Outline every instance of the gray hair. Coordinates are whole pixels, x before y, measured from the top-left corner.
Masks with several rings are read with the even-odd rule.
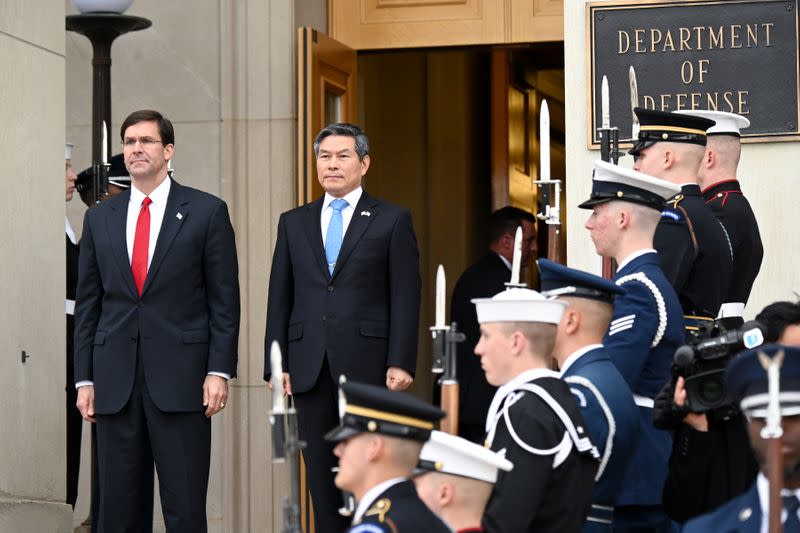
[[[319,146],[324,139],[329,136],[341,136],[352,137],[355,142],[355,150],[360,160],[363,160],[365,156],[369,154],[369,140],[367,136],[358,126],[347,123],[334,123],[326,126],[319,132],[314,141],[313,145],[315,156],[319,157]]]

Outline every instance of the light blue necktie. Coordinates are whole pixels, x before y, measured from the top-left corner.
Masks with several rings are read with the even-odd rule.
[[[325,247],[326,259],[328,264],[329,274],[333,273],[342,243],[343,239],[343,225],[342,210],[349,205],[347,201],[343,199],[334,199],[330,205],[333,210],[327,231]]]

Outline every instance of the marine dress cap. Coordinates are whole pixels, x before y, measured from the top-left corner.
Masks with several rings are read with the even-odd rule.
[[[384,387],[349,381],[340,385],[346,401],[340,425],[327,433],[324,439],[334,442],[345,440],[361,433],[380,433],[395,437],[423,442],[427,441],[435,423],[444,417],[445,413],[440,409],[407,393],[391,391]]]
[[[537,260],[542,294],[547,297],[568,296],[598,300],[611,303],[617,295],[624,294],[625,289],[607,279],[582,271],[568,267],[547,259],[543,258]]]
[[[497,479],[499,470],[510,471],[513,467],[513,463],[496,452],[460,437],[437,431],[433,431],[421,451],[418,467],[414,473],[437,472],[465,477],[494,484]]]
[[[512,288],[499,293],[491,298],[480,298],[470,300],[475,304],[478,323],[511,322],[535,322],[553,324],[559,324],[567,303],[550,299],[533,290],[520,288]]]
[[[740,137],[740,130],[750,126],[750,120],[741,115],[729,112],[702,110],[680,110],[675,113],[698,116],[715,121],[715,125],[709,128],[706,132],[707,136],[716,135],[728,135]]]
[[[759,347],[743,352],[730,363],[726,372],[726,382],[729,393],[734,400],[739,402],[743,412],[749,416],[759,418],[765,418],[768,404],[768,380],[767,373],[760,358],[765,357],[770,361],[783,353],[783,358],[780,368],[780,403],[782,416],[791,416],[800,415],[800,348],[776,344]]]
[[[592,209],[595,205],[614,200],[618,200],[641,204],[659,211],[663,210],[665,201],[681,191],[679,186],[662,179],[656,178],[640,172],[600,160],[596,160],[592,182],[592,190],[590,198],[582,203],[577,207],[585,209]]]
[[[628,153],[635,156],[642,150],[658,142],[673,142],[690,143],[705,146],[706,142],[706,131],[714,125],[714,121],[699,116],[652,110],[636,107],[634,111],[639,119],[640,127],[638,139]]]
[[[123,154],[117,154],[109,160],[110,167],[108,174],[108,183],[126,189],[131,187],[131,178],[124,163],[124,158]],[[76,182],[76,188],[78,192],[82,191],[93,186],[93,172],[92,167],[88,167],[78,174]]]

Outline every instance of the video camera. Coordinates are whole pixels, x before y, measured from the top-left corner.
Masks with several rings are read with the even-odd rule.
[[[764,341],[764,327],[756,321],[747,322],[738,329],[728,329],[719,321],[713,321],[711,326],[700,330],[684,345],[675,350],[674,361],[679,375],[684,377],[687,396],[686,407],[690,412],[701,413],[717,409],[731,403],[724,381],[724,372],[727,365],[740,351],[761,345]]]

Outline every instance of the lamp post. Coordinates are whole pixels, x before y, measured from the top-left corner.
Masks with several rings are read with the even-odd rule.
[[[110,135],[105,130],[111,123],[111,47],[114,40],[125,33],[143,30],[151,26],[152,22],[148,19],[124,14],[114,10],[127,7],[123,1],[121,7],[119,0],[94,0],[90,8],[81,8],[86,2],[73,1],[79,9],[93,9],[78,15],[67,15],[66,20],[66,29],[87,36],[93,47],[92,136],[92,159],[96,184],[101,171],[104,177],[99,189],[95,187],[96,199],[100,192],[105,192],[107,156],[110,152]],[[102,146],[104,138],[106,146]]]

